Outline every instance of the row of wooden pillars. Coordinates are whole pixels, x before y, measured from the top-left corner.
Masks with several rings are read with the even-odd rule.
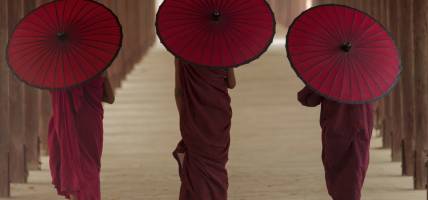
[[[48,91],[44,90],[35,89],[26,85],[21,82],[10,72],[6,62],[5,49],[8,39],[17,23],[22,19],[25,14],[41,5],[45,3],[48,3],[52,0],[0,0],[0,7],[0,119],[0,197],[6,197],[10,196],[10,183],[23,183],[27,182],[28,174],[29,170],[40,170],[40,157],[47,154],[47,142],[48,126],[50,115],[50,96]],[[113,10],[118,16],[122,24],[124,36],[123,46],[116,60],[109,69],[109,75],[115,88],[119,87],[121,82],[132,69],[135,64],[140,61],[149,48],[155,41],[154,21],[155,11],[155,0],[98,0],[102,3]]]
[[[288,27],[297,16],[302,12],[309,6],[311,1],[309,0],[267,0],[271,7],[275,15],[276,20],[277,24],[283,26]]]
[[[401,77],[397,85],[392,92],[379,102],[376,102],[376,128],[380,130],[383,142],[383,147],[391,150],[391,161],[396,162],[402,162],[402,176],[414,176],[414,189],[427,189],[427,183],[428,121],[428,30],[427,25],[428,23],[428,15],[426,11],[428,8],[428,1],[424,0],[337,0],[314,0],[312,4],[316,5],[330,3],[334,3],[346,5],[359,9],[369,14],[374,17],[385,26],[394,38],[399,50],[401,56],[402,72]]]
[[[376,18],[389,29],[395,38],[401,54],[403,70],[401,78],[399,83],[392,93],[377,103],[376,116],[376,126],[381,132],[384,148],[391,148],[391,161],[402,161],[402,175],[414,176],[414,189],[425,189],[427,182],[427,173],[426,166],[428,147],[428,46],[428,32],[426,24],[428,24],[428,1],[424,0],[314,0],[311,4],[336,3],[348,5],[364,11]],[[34,89],[23,84],[10,73],[5,60],[5,46],[13,28],[26,13],[49,0],[1,0],[0,5],[0,151],[0,196],[10,196],[10,182],[26,182],[28,175],[28,170],[38,170],[40,166],[40,155],[47,154],[47,129],[50,112],[49,92]],[[119,17],[124,27],[125,36],[122,50],[109,72],[115,87],[119,87],[121,81],[154,42],[155,34],[153,25],[155,6],[154,0],[101,0],[100,2],[111,8]],[[276,14],[278,23],[287,26],[307,5],[307,0],[269,0]]]

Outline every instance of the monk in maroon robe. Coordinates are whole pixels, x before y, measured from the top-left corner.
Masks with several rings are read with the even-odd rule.
[[[328,191],[333,200],[360,200],[362,188],[369,162],[369,154],[370,142],[373,126],[373,118],[372,105],[368,104],[344,104],[326,99],[320,96],[307,87],[306,87],[298,93],[298,99],[304,106],[313,107],[321,104],[321,113],[320,122],[322,129],[322,159],[325,171],[326,182]]]
[[[230,132],[232,112],[230,105],[230,98],[227,89],[235,87],[235,79],[233,69],[228,70],[211,68],[191,65],[180,60],[176,59],[176,84],[175,95],[180,117],[180,129],[182,138],[173,154],[179,165],[179,173],[181,180],[180,200],[227,200],[228,178],[226,164],[228,160],[228,154],[230,139],[229,131]]]
[[[114,99],[114,95],[107,77],[100,76],[75,88],[51,92],[52,100],[52,115],[49,126],[48,143],[49,155],[50,159],[49,162],[53,185],[56,187],[58,194],[74,200],[100,200],[100,164],[102,151],[103,137],[103,112],[102,101],[109,103],[113,103]]]

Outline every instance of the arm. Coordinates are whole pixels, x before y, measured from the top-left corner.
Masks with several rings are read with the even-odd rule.
[[[103,87],[104,92],[103,93],[103,102],[110,103],[108,104],[113,104],[115,100],[115,97],[114,92],[111,85],[108,75],[107,71],[106,70],[103,74],[103,75],[105,78],[104,84]]]
[[[177,108],[179,113],[181,112],[182,98],[182,91],[180,79],[181,78],[180,76],[181,66],[180,66],[178,58],[176,58],[175,61],[175,92],[175,97]]]
[[[301,104],[305,106],[312,107],[318,106],[321,103],[323,99],[324,98],[317,94],[308,87],[307,86],[301,90],[298,94],[298,99]]]
[[[232,69],[229,69],[228,72],[227,83],[229,89],[233,89],[236,85],[236,81],[233,67]]]

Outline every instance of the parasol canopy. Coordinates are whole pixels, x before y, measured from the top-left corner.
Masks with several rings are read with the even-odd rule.
[[[365,13],[353,8],[341,5],[321,5],[307,10],[294,20],[289,29],[286,46],[288,59],[298,76],[311,88],[318,93],[329,99],[344,103],[367,103],[380,98],[387,94],[396,84],[401,71],[399,53],[393,39],[380,23]]]
[[[29,13],[16,27],[9,41],[7,49],[7,57],[9,66],[18,78],[30,85],[38,88],[55,89],[59,89],[66,88],[77,85],[90,79],[101,73],[109,66],[118,53],[122,42],[122,29],[117,17],[113,13],[113,12],[101,4],[91,0],[58,0],[43,5]]]
[[[161,41],[168,50],[177,57],[188,62],[196,65],[214,67],[234,67],[251,62],[263,54],[272,42],[275,32],[275,21],[273,13],[267,2],[262,0],[165,0],[158,10],[156,21],[157,33]]]

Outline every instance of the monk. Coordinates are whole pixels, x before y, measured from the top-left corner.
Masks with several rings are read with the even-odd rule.
[[[103,140],[103,112],[102,101],[112,104],[114,101],[114,95],[107,75],[103,75],[95,78],[77,87],[65,90],[51,91],[52,103],[52,116],[49,124],[48,143],[50,169],[52,178],[52,183],[56,187],[58,194],[64,196],[68,199],[77,200],[100,200],[100,175],[101,159]]]
[[[230,132],[232,112],[228,90],[235,87],[235,78],[233,69],[218,69],[192,65],[176,58],[175,63],[175,82],[176,86],[175,91],[175,96],[180,118],[180,128],[182,139],[178,144],[173,154],[179,165],[179,173],[181,180],[180,200],[227,200],[228,180],[226,166],[230,141]]]
[[[298,93],[298,99],[304,106],[313,107],[321,104],[321,117],[320,122],[322,129],[322,159],[325,171],[325,178],[328,191],[333,200],[360,200],[362,188],[369,162],[369,154],[370,142],[373,126],[373,118],[372,105],[368,104],[357,104],[353,105],[340,103],[326,99],[317,94],[309,88],[306,87]]]

